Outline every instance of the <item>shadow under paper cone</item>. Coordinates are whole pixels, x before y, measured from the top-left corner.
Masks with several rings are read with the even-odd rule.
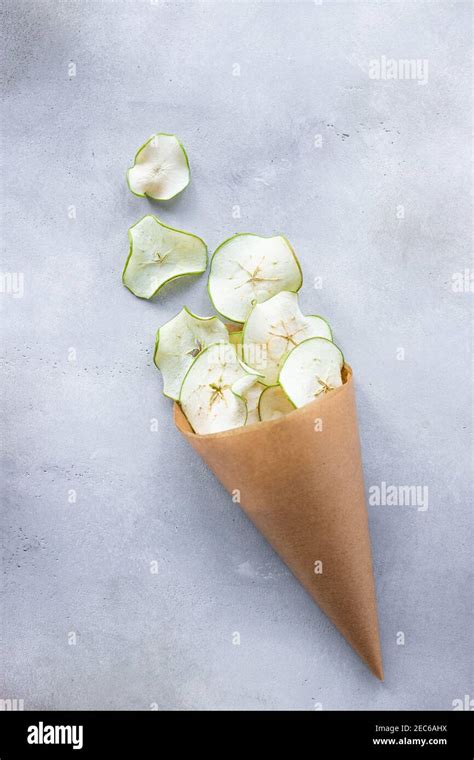
[[[240,506],[302,584],[376,676],[383,680],[383,674],[369,536],[352,374],[347,365],[343,371],[344,384],[321,398],[279,419],[219,433],[204,435],[195,435],[178,405],[174,404],[174,420],[178,429],[230,493],[240,492]]]

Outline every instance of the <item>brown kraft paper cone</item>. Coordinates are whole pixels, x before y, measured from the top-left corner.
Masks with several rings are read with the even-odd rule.
[[[178,404],[174,404],[174,420],[178,429],[230,493],[240,492],[240,506],[321,608],[377,677],[383,681],[383,674],[370,543],[352,373],[347,364],[343,370],[343,384],[317,400],[279,419],[213,434],[199,435],[193,432]]]

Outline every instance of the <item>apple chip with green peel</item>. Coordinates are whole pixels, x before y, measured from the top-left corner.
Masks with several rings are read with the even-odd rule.
[[[264,377],[263,373],[257,369],[248,365],[241,359],[239,350],[239,346],[236,346],[237,355],[239,358],[240,363],[243,369],[250,375],[259,379]]]
[[[163,379],[163,394],[178,401],[182,382],[187,371],[197,356],[203,351],[205,347],[217,342],[226,342],[229,338],[226,326],[216,317],[199,317],[184,307],[178,314],[159,328],[156,337],[154,363],[161,372]]]
[[[214,343],[203,350],[195,359],[185,376],[181,388],[179,401],[182,409],[192,428],[198,434],[216,433],[245,425],[247,417],[247,405],[241,396],[237,395],[233,389],[236,381],[248,376],[239,361],[235,347],[229,343]]]
[[[258,416],[261,421],[265,421],[277,419],[293,411],[295,407],[291,402],[279,384],[273,386],[266,386],[261,395],[258,404]]]
[[[324,319],[318,316],[304,316],[299,307],[297,294],[289,291],[282,291],[266,301],[254,305],[244,326],[242,343],[244,359],[248,365],[261,369],[263,373],[262,382],[268,385],[276,385],[280,368],[287,354],[294,346],[311,337],[323,337],[330,340],[332,335],[329,325]]]
[[[208,286],[210,299],[217,311],[226,318],[234,322],[243,323],[246,319],[253,303],[264,301],[283,290],[298,291],[302,284],[302,275],[300,266],[293,250],[288,241],[283,236],[263,237],[249,233],[239,233],[221,244],[214,253],[211,262]]]
[[[258,408],[260,397],[266,386],[261,383],[258,375],[252,373],[236,381],[231,389],[246,402],[248,415],[247,416],[246,425],[259,422]],[[241,366],[245,368],[245,366],[241,361]]]
[[[279,376],[279,381],[284,391],[292,403],[299,408],[334,389],[342,384],[341,370],[344,364],[344,357],[339,348],[331,341],[321,337],[306,339],[290,351],[282,367]]]
[[[187,275],[202,274],[207,266],[207,247],[202,239],[193,234],[172,228],[161,222],[154,215],[146,215],[129,229],[130,251],[122,275],[123,284],[137,297],[149,299],[156,295],[163,285],[173,279]]]
[[[147,197],[157,200],[168,200],[179,194],[190,182],[190,169],[186,152],[181,142],[174,134],[158,133],[148,139],[135,155],[134,164],[127,172],[127,180],[130,191],[140,197]]]

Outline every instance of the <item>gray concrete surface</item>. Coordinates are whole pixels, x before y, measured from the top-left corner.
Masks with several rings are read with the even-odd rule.
[[[470,2],[195,3],[128,1],[7,0],[4,4],[1,272],[22,275],[24,281],[2,278],[2,542],[3,546],[1,698],[23,698],[25,708],[294,709],[452,709],[453,700],[474,694],[470,674],[472,606],[470,587],[470,292],[456,289],[456,274],[472,266],[470,259]],[[141,302],[121,286],[120,275],[127,252],[127,227],[153,209],[167,222],[204,236],[211,250],[233,231],[285,232],[294,245],[305,271],[303,308],[326,315],[356,374],[367,489],[381,483],[429,487],[429,506],[369,506],[386,676],[385,684],[376,681],[177,433],[151,357],[155,330],[185,303],[199,313],[211,313],[202,277],[169,286],[153,303]],[[129,194],[123,175],[137,147],[156,130],[178,133],[189,151],[192,185],[176,200],[159,207]],[[376,79],[371,60],[428,60],[428,76]]]

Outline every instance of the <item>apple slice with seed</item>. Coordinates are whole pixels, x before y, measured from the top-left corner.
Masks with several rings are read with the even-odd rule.
[[[319,337],[305,340],[293,349],[288,355],[280,371],[279,381],[284,391],[292,403],[298,408],[326,394],[335,388],[342,385],[341,371],[344,364],[344,357],[339,348],[332,341]]]
[[[217,342],[226,342],[228,338],[228,333],[224,324],[216,317],[199,317],[184,307],[178,314],[159,328],[156,335],[154,358],[154,363],[161,372],[163,379],[163,394],[177,401],[184,376],[196,357],[205,347]]]
[[[294,405],[291,402],[282,389],[280,385],[266,386],[260,396],[258,404],[258,416],[261,421],[266,421],[279,418],[287,414],[295,409]]]
[[[291,246],[284,236],[264,237],[249,233],[239,233],[221,244],[214,253],[211,261],[208,288],[211,301],[218,312],[231,321],[244,323],[254,301],[261,302],[283,290],[298,291],[302,284],[302,275],[300,266]]]
[[[332,336],[331,330],[328,324],[321,316],[304,316],[299,307],[297,294],[289,291],[283,291],[264,302],[255,304],[250,313],[243,329],[243,357],[247,364],[262,371],[263,375],[262,380],[266,385],[276,385],[281,365],[289,351],[304,340],[313,337],[323,337],[330,340]]]
[[[190,169],[186,152],[181,142],[174,134],[158,133],[149,138],[136,153],[133,166],[127,171],[127,180],[130,191],[140,197],[147,197],[157,200],[168,200],[174,197],[188,185],[190,180]]]
[[[247,406],[242,397],[236,394],[233,389],[235,382],[248,376],[239,361],[235,347],[229,343],[214,343],[206,348],[197,356],[185,375],[181,388],[179,402],[184,413],[194,431],[199,434],[216,433],[245,425],[247,417]]]
[[[137,297],[151,300],[165,283],[182,276],[203,273],[207,266],[207,247],[202,239],[193,234],[172,228],[162,223],[154,215],[146,215],[129,229],[130,250],[122,275],[123,284]]]

